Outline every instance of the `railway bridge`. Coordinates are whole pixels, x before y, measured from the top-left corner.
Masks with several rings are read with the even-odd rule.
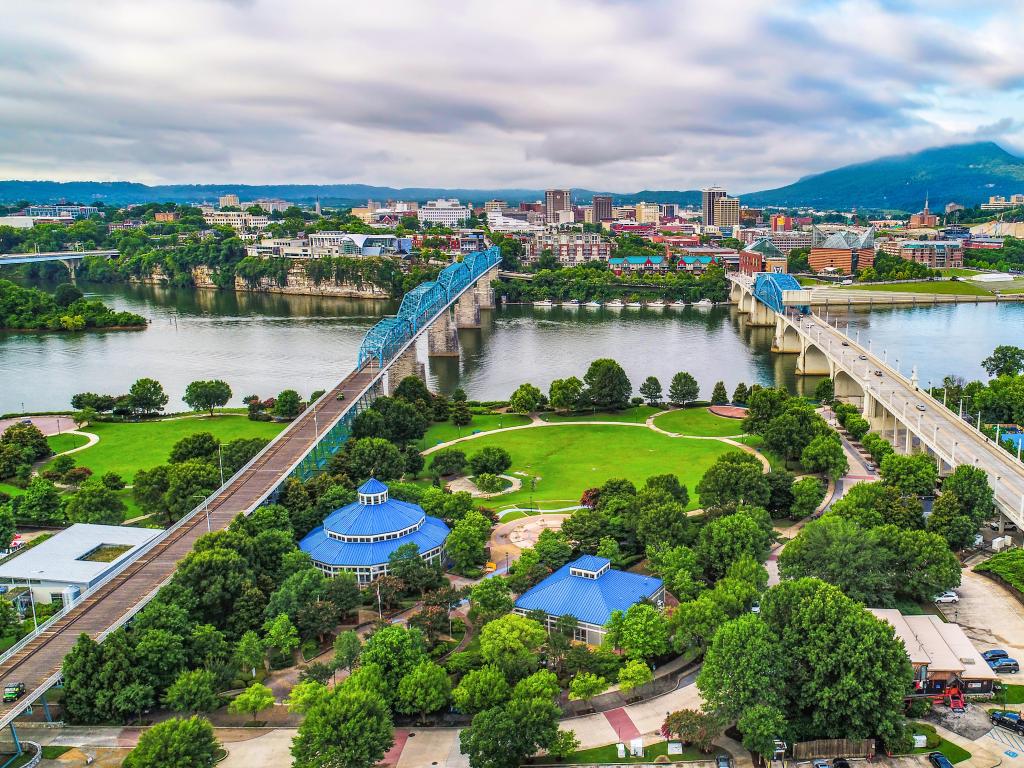
[[[819,315],[811,313],[807,293],[792,276],[760,273],[752,278],[742,275],[730,275],[732,300],[754,325],[775,328],[772,352],[797,355],[796,374],[828,376],[834,381],[837,400],[857,404],[874,431],[889,440],[897,450],[906,453],[925,451],[934,457],[941,475],[948,474],[958,465],[967,464],[983,469],[988,475],[1001,516],[1024,528],[1024,463],[980,432],[980,415],[974,424],[920,387],[915,367],[908,375],[889,362],[887,352],[876,354],[870,341],[866,346]]]
[[[9,726],[16,745],[15,718],[38,700],[45,706],[45,692],[59,681],[62,660],[82,632],[99,641],[130,620],[172,577],[178,562],[190,552],[197,539],[208,531],[225,529],[238,514],[248,514],[272,498],[289,477],[305,479],[316,473],[347,440],[352,419],[382,393],[390,393],[403,377],[421,371],[416,358],[416,342],[427,333],[431,347],[442,347],[446,354],[458,353],[454,328],[480,325],[480,312],[494,306],[492,282],[497,279],[500,249],[493,247],[470,255],[442,270],[437,279],[418,286],[404,296],[397,316],[384,318],[367,332],[359,351],[357,367],[317,400],[250,461],[193,510],[146,545],[110,575],[0,656],[0,687],[16,682],[25,683],[28,693],[17,702],[0,704],[0,729]]]

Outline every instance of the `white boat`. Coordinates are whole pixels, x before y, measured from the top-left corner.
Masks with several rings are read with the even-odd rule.
[[[695,303],[694,306],[703,308],[710,307],[714,306],[714,303],[708,299],[704,298]]]
[[[597,308],[602,306],[601,302],[594,300],[587,302],[585,306]]]
[[[534,306],[543,307],[552,307],[553,305],[552,301],[548,300],[542,300],[540,301],[534,301],[533,304]]]
[[[684,301],[680,299],[672,303],[670,306],[678,308],[681,308],[687,306],[687,302]]]
[[[625,305],[621,300],[617,299],[613,299],[605,304],[604,306],[608,308],[621,308],[625,306]]]
[[[637,302],[627,302],[626,306],[634,308],[641,308],[644,306],[643,302],[635,301]]]
[[[571,299],[573,300],[569,300],[561,302],[561,307],[566,308],[577,308],[580,306],[580,302],[575,299]]]
[[[647,302],[646,307],[655,309],[662,308],[666,306],[665,302],[661,300],[656,300]]]

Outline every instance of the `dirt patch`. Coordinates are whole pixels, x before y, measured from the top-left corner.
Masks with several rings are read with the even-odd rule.
[[[921,720],[942,727],[972,741],[980,738],[989,732],[992,727],[988,713],[982,705],[969,702],[964,713],[956,713],[944,706],[935,707]]]

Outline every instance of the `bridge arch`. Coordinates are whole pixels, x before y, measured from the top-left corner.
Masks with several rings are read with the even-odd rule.
[[[799,356],[795,372],[800,375],[815,375],[830,376],[832,372],[828,357],[814,342],[804,339],[803,346]]]
[[[772,351],[779,353],[784,353],[799,354],[802,350],[802,342],[800,334],[796,327],[783,316],[777,314],[776,319],[776,328]]]
[[[838,400],[863,407],[865,394],[864,389],[860,382],[853,376],[841,368],[837,368],[833,378],[836,398]]]

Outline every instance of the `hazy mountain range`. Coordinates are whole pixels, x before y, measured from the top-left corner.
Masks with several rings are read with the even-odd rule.
[[[950,201],[970,206],[987,200],[989,196],[1024,192],[1024,161],[990,141],[926,149],[920,152],[880,158],[804,177],[784,187],[739,195],[744,206],[812,206],[819,209],[880,209],[906,211],[919,211],[927,194],[933,210],[940,210]],[[442,197],[453,197],[478,203],[494,198],[515,202],[543,199],[543,189],[459,189],[422,187],[396,188],[357,184],[306,185],[292,184],[245,185],[233,184],[173,185],[147,185],[130,182],[69,182],[0,180],[0,203],[27,200],[38,203],[68,201],[82,202],[101,201],[114,205],[169,201],[181,203],[215,202],[221,194],[236,193],[243,201],[259,198],[279,198],[309,204],[318,198],[325,205],[364,204],[367,199],[381,200],[394,199],[422,201]],[[610,192],[616,202],[626,204],[641,201],[700,205],[700,190],[643,190],[633,193]],[[585,204],[596,191],[573,188],[573,200]]]

